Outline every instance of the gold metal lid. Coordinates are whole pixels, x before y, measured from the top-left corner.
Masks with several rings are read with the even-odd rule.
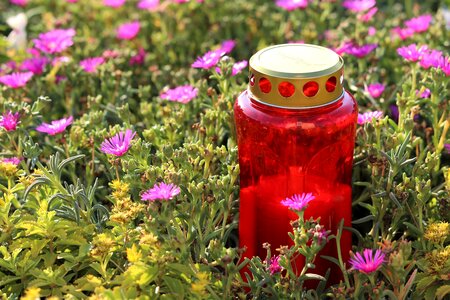
[[[330,49],[319,46],[307,44],[282,44],[265,48],[259,51],[250,58],[250,76],[249,91],[252,97],[256,100],[272,106],[295,109],[322,106],[340,99],[343,94],[343,58]]]

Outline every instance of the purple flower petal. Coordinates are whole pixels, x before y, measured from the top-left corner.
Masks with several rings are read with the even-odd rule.
[[[103,153],[110,154],[117,156],[122,156],[129,150],[131,141],[134,137],[137,134],[128,128],[125,132],[120,132],[114,136],[108,139],[105,139],[101,145],[100,149]]]
[[[160,183],[156,184],[155,183],[154,187],[148,190],[142,194],[141,199],[141,200],[146,201],[166,200],[170,200],[174,197],[180,193],[180,188],[177,186],[173,184],[167,184],[163,182]]]
[[[73,116],[71,116],[67,118],[63,118],[59,120],[55,120],[50,123],[43,123],[36,128],[37,131],[44,133],[46,133],[53,136],[54,135],[64,132],[67,127],[72,124],[73,120]]]

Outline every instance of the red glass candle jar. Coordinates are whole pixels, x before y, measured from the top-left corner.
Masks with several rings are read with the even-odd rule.
[[[342,218],[345,226],[351,226],[351,176],[357,114],[357,106],[355,100],[343,87],[343,59],[336,53],[326,48],[304,44],[284,44],[266,48],[256,53],[250,60],[250,81],[248,89],[239,96],[234,106],[235,120],[237,130],[240,171],[240,202],[239,239],[240,247],[246,247],[245,257],[259,256],[264,259],[267,251],[261,247],[264,242],[270,243],[272,253],[282,245],[293,245],[287,233],[293,230],[289,221],[297,219],[297,215],[279,202],[295,194],[312,193],[316,198],[307,205],[305,217],[321,218],[320,223],[328,230],[335,234]],[[335,264],[320,258],[320,254],[337,257],[336,243],[332,240],[319,254],[315,261],[316,269],[310,271],[324,276],[327,269],[331,268],[330,282],[334,283],[340,279],[340,271]],[[351,233],[344,230],[341,242],[341,248],[344,261],[348,260],[351,247]],[[296,261],[298,271],[302,269],[302,261]]]

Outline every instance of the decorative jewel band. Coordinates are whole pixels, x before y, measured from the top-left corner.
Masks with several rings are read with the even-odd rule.
[[[249,89],[252,95],[259,101],[272,106],[295,109],[300,108],[306,108],[322,106],[337,100],[343,95],[343,63],[341,68],[334,72],[329,74],[322,74],[318,77],[306,78],[286,78],[270,76],[257,71],[250,66],[250,76]]]

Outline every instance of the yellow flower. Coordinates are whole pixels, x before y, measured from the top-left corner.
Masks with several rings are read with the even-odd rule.
[[[450,245],[445,248],[441,250],[434,250],[431,252],[426,254],[426,257],[425,257],[429,264],[429,270],[434,273],[439,273],[445,268],[449,267],[450,263]]]
[[[21,300],[39,300],[40,298],[40,293],[41,289],[37,287],[30,287],[25,291],[25,295],[21,297]]]
[[[15,175],[18,170],[16,165],[12,163],[6,162],[0,162],[0,174],[5,176],[6,177],[10,177]]]
[[[113,251],[113,247],[114,247],[116,243],[113,239],[113,238],[106,234],[102,233],[100,234],[99,234],[95,237],[94,238],[92,242],[93,246],[93,248],[90,253],[93,257],[101,257],[110,252]]]
[[[121,181],[119,180],[114,180],[109,184],[112,189],[113,189],[112,196],[115,200],[122,200],[128,196],[129,190],[129,184]]]
[[[191,291],[195,294],[199,295],[200,296],[206,296],[206,287],[209,283],[209,274],[205,272],[201,272],[201,271],[196,274],[197,280],[197,281],[191,284]]]
[[[131,248],[127,248],[127,255],[128,261],[134,263],[134,262],[138,262],[141,259],[142,255],[141,251],[139,251],[136,245],[137,244],[133,244]]]
[[[446,222],[438,222],[429,225],[424,235],[425,239],[430,240],[431,242],[439,244],[445,241],[445,240],[450,234],[450,224]]]

